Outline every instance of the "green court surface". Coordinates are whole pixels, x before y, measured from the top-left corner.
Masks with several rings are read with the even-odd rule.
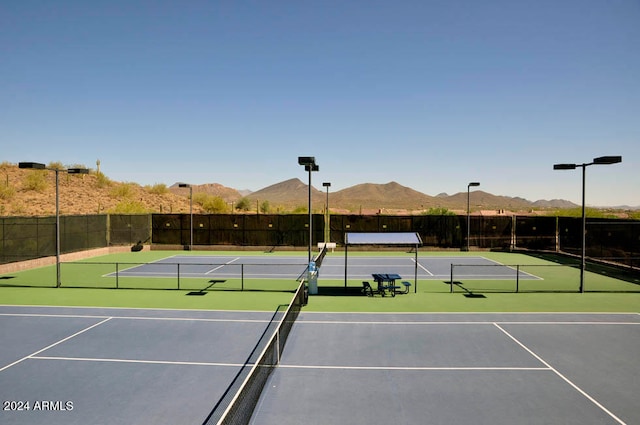
[[[421,270],[416,287],[413,275],[403,272],[403,278],[413,283],[409,293],[390,297],[360,295],[358,290],[363,280],[361,276],[349,274],[346,291],[344,279],[339,274],[344,267],[344,252],[327,254],[318,279],[319,294],[310,296],[305,311],[350,312],[640,312],[640,284],[637,274],[616,275],[612,269],[592,268],[585,274],[585,293],[579,293],[579,269],[573,264],[560,264],[558,260],[514,253],[474,252],[419,252],[419,264],[447,257],[449,262],[462,263],[467,259],[480,257],[489,264],[482,264],[480,274],[465,274],[465,269],[473,266],[462,264],[454,277],[453,294],[449,275],[426,274]],[[234,263],[235,272],[212,284],[208,276],[170,273],[150,276],[114,275],[116,268],[120,272],[157,263],[174,256],[253,257],[259,262],[269,259],[275,263],[261,266],[264,271],[295,260],[294,271],[304,272],[307,251],[266,253],[262,252],[145,251],[136,253],[113,254],[60,265],[62,287],[56,288],[56,266],[51,266],[0,275],[0,304],[224,310],[250,310],[273,311],[278,305],[288,303],[296,286],[295,277],[257,277],[243,269],[243,278],[236,276],[240,266]],[[380,262],[382,257],[397,258],[398,264],[411,264],[412,254],[400,252],[350,252],[348,264],[364,261]],[[487,277],[487,269],[508,269],[510,274],[499,278]]]

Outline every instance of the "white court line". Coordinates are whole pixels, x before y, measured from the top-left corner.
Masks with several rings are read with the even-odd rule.
[[[54,343],[35,352],[16,361],[1,368],[0,367],[0,372],[1,372],[17,364],[22,362],[27,359],[31,358],[42,352],[62,343],[67,341],[74,337],[79,335],[100,325],[112,319],[109,317],[99,322],[84,329],[73,334]]]
[[[103,319],[107,318],[112,319],[137,320],[148,320],[171,321],[185,321],[208,322],[227,322],[250,323],[267,323],[271,321],[268,319],[227,319],[205,318],[172,317],[159,317],[137,316],[112,316],[90,315],[53,314],[18,313],[0,313],[0,316],[19,317],[45,317],[68,318],[88,318]]]
[[[577,391],[607,414],[617,422],[622,425],[626,425],[626,423],[619,418],[601,404],[595,399],[579,387],[539,356],[495,322],[495,326],[516,343],[543,364],[553,371],[558,376]]]
[[[151,360],[125,359],[101,358],[91,358],[69,357],[47,356],[32,356],[31,359],[40,360],[80,361],[89,362],[129,363],[140,364],[152,364],[175,365],[209,366],[240,367],[246,366],[244,363],[226,363],[204,362],[173,361]]]
[[[278,366],[279,368],[294,369],[322,369],[345,370],[378,370],[391,371],[395,370],[408,371],[550,371],[550,367],[458,367],[454,366],[446,367],[426,367],[378,366],[337,366],[315,365],[288,365],[280,363]]]
[[[124,310],[161,311],[180,312],[222,312],[226,313],[230,312],[241,313],[264,313],[264,311],[258,310],[229,310],[223,309],[223,310],[196,308],[192,309],[178,308],[143,307],[125,307],[103,306],[88,306],[66,305],[41,305],[27,304],[23,305],[7,304],[0,304],[0,307],[17,308],[27,308],[50,309],[65,309],[88,310],[114,310],[112,311]],[[613,312],[608,314],[622,314]]]
[[[215,271],[220,269],[227,265],[229,265],[241,259],[240,257],[237,257],[229,261],[224,264],[214,268],[204,273],[207,275],[214,272]]]
[[[428,269],[418,262],[417,262],[417,266],[429,275],[432,276],[434,276],[434,274],[428,270]],[[416,263],[416,262],[415,258],[411,258],[411,261],[414,263]]]
[[[366,325],[370,324],[378,326],[383,325],[401,325],[405,326],[416,325],[481,325],[512,324],[537,325],[640,325],[640,322],[621,322],[587,321],[342,321],[320,320],[312,320],[298,319],[294,324],[330,324],[353,325]]]

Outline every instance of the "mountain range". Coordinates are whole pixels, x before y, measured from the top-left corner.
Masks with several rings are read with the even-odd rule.
[[[253,192],[242,191],[215,183],[192,185],[195,202],[189,203],[190,188],[180,188],[178,182],[168,188],[163,184],[145,186],[135,183],[113,181],[98,171],[93,171],[89,174],[78,175],[60,174],[60,214],[90,214],[110,212],[127,213],[180,213],[189,212],[192,206],[195,213],[206,211],[200,203],[204,195],[222,199],[217,203],[216,211],[228,212],[243,199],[248,212],[259,210],[274,213],[284,213],[306,211],[308,203],[309,186],[297,177],[274,184]],[[433,209],[445,209],[458,214],[467,212],[467,191],[450,195],[443,193],[431,196],[394,182],[383,184],[364,183],[336,191],[328,190],[329,209],[336,214],[420,214]],[[3,182],[0,186],[0,216],[21,216],[50,215],[55,212],[55,175],[51,172],[19,169],[17,164],[0,163],[0,173],[3,177]],[[544,214],[558,210],[579,208],[576,204],[562,199],[532,201],[519,197],[499,196],[480,190],[471,190],[469,199],[472,212],[482,211],[483,215],[501,213],[532,214]],[[323,212],[327,199],[327,191],[311,187],[313,212]],[[605,209],[621,217],[634,213],[639,207],[614,207]]]
[[[391,213],[421,211],[433,208],[445,208],[452,211],[467,211],[467,193],[463,192],[450,195],[442,193],[436,196],[431,196],[394,182],[383,184],[364,183],[334,192],[329,192],[329,207],[333,212]],[[251,204],[268,201],[272,210],[289,210],[301,207],[307,208],[309,192],[308,185],[296,177],[250,193],[237,191],[217,184],[193,186],[193,191],[205,192],[229,201],[234,201],[244,197],[251,201]],[[469,194],[471,210],[489,210],[519,212],[526,212],[536,209],[557,209],[574,208],[579,206],[567,200],[539,200],[534,202],[518,197],[499,196],[479,190],[474,190]],[[312,208],[316,211],[323,209],[327,199],[327,192],[311,187]],[[177,183],[170,188],[176,191]]]

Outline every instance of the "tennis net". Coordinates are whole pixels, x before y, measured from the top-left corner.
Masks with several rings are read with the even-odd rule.
[[[316,268],[320,268],[328,250],[326,244],[325,244],[321,250],[316,256],[313,261],[315,262],[316,266]]]
[[[286,312],[282,313],[281,306],[274,314],[269,325],[256,345],[243,366],[225,392],[223,396],[210,413],[202,425],[228,425],[249,424],[253,412],[272,370],[279,364],[282,351],[292,327],[300,311],[302,306],[306,304],[305,289],[305,282],[301,281],[291,303],[286,308]],[[264,345],[264,339],[268,337],[268,342]],[[260,352],[260,346],[264,348]]]

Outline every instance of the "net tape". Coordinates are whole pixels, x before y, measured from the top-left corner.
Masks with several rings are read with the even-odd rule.
[[[316,263],[316,268],[320,268],[322,265],[322,263],[327,253],[328,248],[327,248],[326,244],[325,244],[322,249],[317,255],[314,259],[315,265]]]
[[[305,283],[301,282],[291,302],[283,316],[279,309],[275,312],[267,328],[245,363],[214,408],[205,420],[202,425],[249,424],[253,412],[271,372],[278,364],[287,338],[301,308],[305,303]],[[263,345],[264,338],[271,336],[262,350],[258,351]],[[280,323],[275,319],[282,316]],[[275,331],[272,329],[277,325]]]

